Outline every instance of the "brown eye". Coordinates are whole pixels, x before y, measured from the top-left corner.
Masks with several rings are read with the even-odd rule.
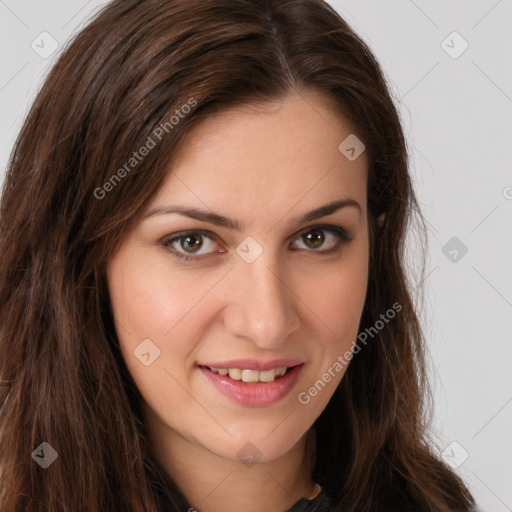
[[[162,245],[174,256],[179,259],[187,261],[191,259],[199,259],[215,252],[225,252],[221,250],[214,251],[218,246],[214,241],[212,233],[204,231],[189,231],[162,241]]]
[[[180,245],[185,251],[194,253],[200,249],[203,244],[202,237],[201,235],[190,235],[181,238]]]
[[[303,235],[303,239],[308,246],[314,249],[320,247],[324,243],[325,237],[321,230],[317,229],[309,232]]]
[[[299,236],[298,241],[302,243],[305,247],[296,247],[300,249],[307,249],[311,252],[318,252],[319,254],[323,254],[336,251],[336,250],[340,249],[343,244],[352,240],[352,238],[345,229],[338,226],[318,226],[307,229]]]

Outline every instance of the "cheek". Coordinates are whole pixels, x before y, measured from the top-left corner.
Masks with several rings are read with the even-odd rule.
[[[119,340],[121,351],[127,365],[135,379],[140,375],[147,379],[157,375],[157,371],[177,365],[177,361],[183,361],[190,348],[182,326],[186,324],[194,304],[198,302],[201,292],[200,287],[187,286],[184,279],[164,268],[165,264],[154,261],[150,264],[133,254],[128,257],[121,254],[110,262],[108,270],[109,289],[116,330]],[[151,367],[152,371],[148,373],[145,366],[136,355],[150,352]]]
[[[194,321],[192,330],[190,323],[191,311],[205,291],[193,286],[177,273],[170,272],[163,262],[152,261],[148,264],[148,258],[137,257],[136,251],[128,254],[120,254],[111,260],[108,269],[108,281],[113,313],[121,352],[127,368],[146,403],[150,404],[157,410],[164,411],[170,401],[179,405],[186,404],[186,397],[177,382],[182,382],[185,378],[184,362],[194,347],[194,340],[197,336],[196,329],[200,328]]]
[[[148,265],[148,259],[139,258],[135,255],[129,258],[121,256],[113,260],[109,266],[109,288],[116,325],[120,331],[126,331],[132,338],[141,339],[152,336],[156,339],[162,339],[174,329],[179,323],[191,310],[200,297],[203,286],[192,286],[185,276],[170,272],[163,262],[158,261]]]
[[[340,255],[340,262],[316,274],[314,278],[316,282],[307,281],[307,285],[312,292],[308,293],[303,292],[308,305],[318,318],[317,324],[330,334],[325,338],[325,349],[338,350],[350,344],[356,336],[366,296],[368,280],[368,250],[367,241],[363,239]]]
[[[316,282],[313,287],[312,279],[308,279],[306,286],[316,291],[307,295],[307,306],[313,313],[310,317],[314,330],[313,335],[315,343],[310,371],[306,373],[303,385],[299,390],[297,398],[304,418],[317,418],[326,406],[344,375],[351,360],[353,344],[357,337],[361,317],[365,302],[368,279],[368,248],[367,241],[363,239],[341,255],[339,264],[316,274],[314,278]]]

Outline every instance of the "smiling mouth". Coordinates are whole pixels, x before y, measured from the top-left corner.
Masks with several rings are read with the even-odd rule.
[[[198,365],[198,369],[220,393],[242,406],[255,407],[264,407],[277,403],[288,395],[295,386],[304,366],[304,362],[294,361],[276,361],[274,368],[268,368],[269,364],[259,363],[261,368],[267,366],[265,370],[256,370],[258,363],[250,360],[244,361],[225,362],[226,367],[216,366]],[[288,364],[291,366],[276,366],[279,364]],[[253,366],[250,369],[243,366]],[[232,366],[227,367],[228,363]]]
[[[242,381],[246,383],[270,383],[280,379],[286,375],[288,371],[295,367],[277,367],[272,369],[261,371],[239,368],[220,368],[204,366],[199,366],[199,367],[210,371],[221,376],[224,376],[236,381]]]

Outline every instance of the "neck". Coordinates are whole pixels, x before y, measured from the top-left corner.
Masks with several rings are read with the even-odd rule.
[[[259,512],[263,510],[287,510],[302,497],[311,498],[319,491],[311,478],[315,460],[315,439],[308,430],[292,449],[278,459],[249,466],[237,460],[225,459],[186,439],[166,426],[154,424],[149,420],[148,427],[152,452],[159,465],[177,485],[188,501],[199,512]]]

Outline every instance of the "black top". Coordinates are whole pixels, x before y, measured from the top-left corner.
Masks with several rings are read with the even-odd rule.
[[[334,505],[331,498],[325,489],[321,489],[323,490],[314,498],[310,500],[306,498],[302,498],[293,505],[287,512],[326,512],[330,510],[330,506]]]

